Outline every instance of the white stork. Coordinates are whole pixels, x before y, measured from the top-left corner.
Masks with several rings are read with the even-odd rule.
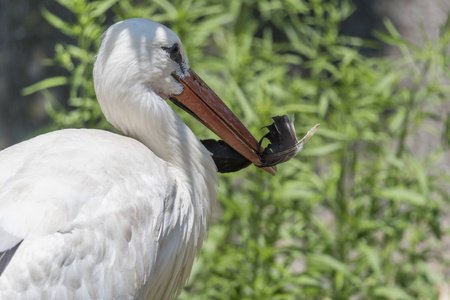
[[[131,19],[114,24],[102,35],[100,47],[94,66],[94,86],[101,108],[107,119],[126,136],[93,129],[68,129],[48,133],[10,147],[0,152],[0,299],[168,299],[178,296],[190,273],[193,262],[206,236],[216,197],[217,172],[210,153],[163,99],[170,99],[185,109],[250,161],[260,165],[257,151],[258,143],[242,124],[198,76],[190,69],[184,49],[177,35],[163,25],[144,19]]]

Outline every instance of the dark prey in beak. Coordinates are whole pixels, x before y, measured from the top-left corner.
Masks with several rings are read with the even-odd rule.
[[[260,151],[259,155],[261,163],[260,167],[270,167],[287,161],[291,159],[302,149],[304,144],[308,141],[317,130],[320,124],[315,125],[300,141],[297,139],[293,122],[295,118],[292,116],[290,121],[287,115],[277,116],[272,118],[274,123],[265,127],[270,131],[261,138],[258,144],[260,146],[265,138],[271,142],[264,151]],[[223,141],[207,140],[202,140],[203,145],[213,154],[213,158],[219,172],[224,173],[235,172],[250,165],[251,162]]]

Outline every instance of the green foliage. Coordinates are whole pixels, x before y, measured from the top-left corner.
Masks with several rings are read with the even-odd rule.
[[[295,112],[297,132],[302,135],[314,124],[321,123],[321,128],[294,160],[280,166],[275,178],[253,167],[236,174],[221,176],[219,216],[210,229],[210,235],[180,299],[350,299],[437,299],[440,285],[448,278],[449,261],[442,246],[442,237],[449,233],[442,220],[448,216],[449,191],[446,185],[450,178],[439,165],[444,151],[448,153],[450,125],[449,117],[440,113],[439,106],[449,95],[448,79],[450,67],[449,45],[450,39],[449,22],[443,26],[439,41],[427,40],[422,47],[405,42],[391,23],[386,21],[387,33],[376,33],[379,39],[397,47],[402,55],[399,59],[363,57],[357,50],[370,42],[341,35],[338,27],[354,10],[348,1],[326,0],[233,0],[117,1],[57,0],[75,16],[72,21],[63,20],[43,7],[42,13],[50,23],[73,40],[73,44],[57,44],[54,57],[45,62],[67,70],[67,76],[46,79],[24,90],[28,94],[42,89],[50,100],[48,108],[56,127],[83,126],[110,128],[101,115],[92,87],[92,65],[99,37],[106,27],[106,11],[115,21],[132,17],[146,17],[165,24],[179,34],[190,60],[190,64],[227,103],[256,136],[262,136],[261,127],[268,124],[273,115]],[[51,95],[47,88],[65,84],[70,86],[69,103],[71,108],[68,112]],[[183,114],[184,119],[201,138],[209,134],[191,118]]]

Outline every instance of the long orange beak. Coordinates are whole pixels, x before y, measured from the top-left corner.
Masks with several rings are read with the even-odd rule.
[[[183,78],[173,75],[184,87],[183,93],[169,98],[176,104],[184,109],[192,115],[205,126],[226,142],[229,145],[257,166],[261,166],[261,162],[258,153],[258,142],[241,122],[205,82],[190,68],[189,75]],[[264,170],[273,175],[275,175],[274,169],[265,167]],[[264,150],[260,149],[261,153]]]

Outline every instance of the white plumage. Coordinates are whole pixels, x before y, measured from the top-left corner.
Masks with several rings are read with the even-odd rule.
[[[69,129],[52,132],[15,145],[0,152],[0,252],[13,254],[0,277],[0,299],[168,299],[179,294],[189,275],[195,257],[207,233],[212,209],[216,200],[216,169],[210,154],[201,143],[162,98],[182,96],[191,77],[191,73],[181,42],[171,30],[155,22],[142,19],[130,19],[111,26],[103,36],[94,69],[94,82],[98,100],[107,119],[128,137],[99,130],[83,129]],[[232,138],[244,145],[246,138],[240,136]],[[202,114],[194,112],[200,119]],[[17,252],[10,252],[16,246]]]

